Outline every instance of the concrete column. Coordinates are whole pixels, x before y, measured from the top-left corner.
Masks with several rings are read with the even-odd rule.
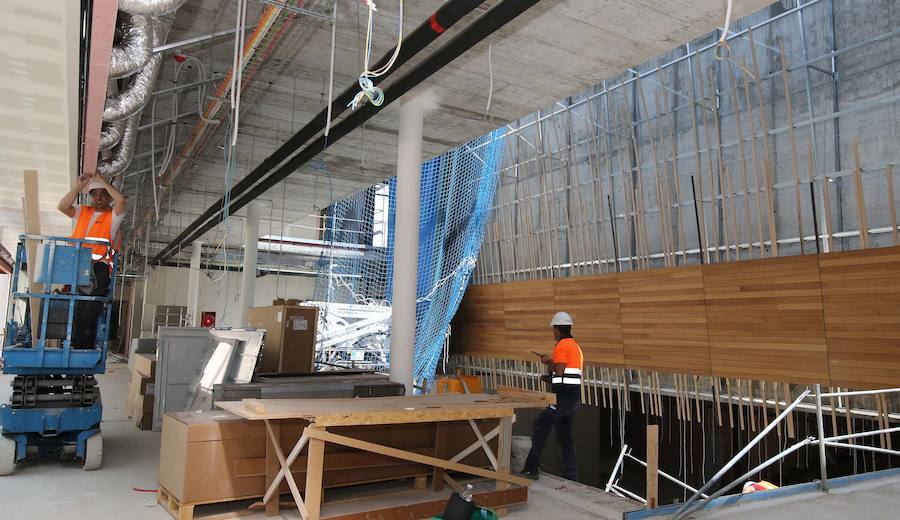
[[[199,290],[201,270],[200,268],[202,247],[202,242],[198,240],[192,241],[192,254],[190,263],[189,282],[188,292],[187,315],[190,317],[189,326],[196,327],[200,326],[199,305]]]
[[[246,223],[244,231],[244,251],[242,281],[240,297],[240,312],[237,320],[234,324],[235,327],[244,327],[248,326],[249,309],[253,304],[255,293],[257,258],[257,249],[259,234],[259,204],[252,201],[247,207]]]
[[[418,269],[417,265],[419,245],[419,215],[421,160],[424,102],[420,96],[404,102],[400,110],[398,147],[395,240],[393,265],[392,319],[390,365],[390,381],[404,384],[408,395],[412,394],[415,346],[416,314],[416,288]]]

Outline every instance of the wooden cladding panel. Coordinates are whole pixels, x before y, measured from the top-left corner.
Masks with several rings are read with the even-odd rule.
[[[726,377],[745,377],[801,383],[829,381],[822,300],[817,257],[810,255],[709,265],[703,267],[703,275],[712,373]]]
[[[553,344],[553,338],[549,323],[555,311],[553,279],[503,284],[503,304],[508,358],[534,360],[533,351],[545,353],[551,351]]]
[[[602,364],[606,366],[623,366],[625,362],[622,335],[622,326],[620,316],[619,293],[616,274],[607,275],[563,278],[554,281],[554,292],[555,310],[563,310],[571,314],[575,325],[573,333],[583,352],[586,362]],[[544,338],[552,342],[552,334],[547,323],[550,318],[545,318]]]
[[[548,352],[553,344],[548,322],[557,309],[572,312],[576,325],[573,331],[589,362],[631,368],[802,383],[814,382],[856,388],[897,386],[900,381],[900,246],[814,256],[789,257],[572,278],[469,287],[454,323],[452,339],[455,353],[506,358],[531,359],[530,350]]]
[[[886,248],[820,255],[820,268],[830,372],[832,385],[857,388],[894,387],[900,383],[900,248]]]
[[[699,266],[684,267],[620,273],[618,277],[625,364],[630,368],[650,369],[686,373],[710,374],[710,361],[707,335],[702,273]]]
[[[451,338],[460,339],[453,344],[459,353],[472,355],[504,357],[507,353],[506,348],[507,337],[504,322],[503,293],[503,284],[495,285],[480,285],[468,287],[453,322]]]

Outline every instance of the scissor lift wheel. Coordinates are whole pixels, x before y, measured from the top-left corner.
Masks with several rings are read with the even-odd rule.
[[[16,441],[0,434],[0,476],[10,475],[15,471],[16,445]]]
[[[101,432],[96,434],[87,439],[85,447],[85,454],[82,467],[84,471],[89,471],[98,469],[101,467],[102,463],[103,441]]]

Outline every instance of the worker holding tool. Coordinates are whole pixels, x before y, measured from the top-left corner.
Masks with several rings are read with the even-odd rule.
[[[541,356],[541,362],[548,366],[550,374],[544,377],[549,378],[558,403],[547,407],[533,423],[532,446],[527,458],[521,475],[536,481],[539,477],[541,457],[547,438],[554,427],[563,455],[563,476],[568,479],[577,481],[577,468],[576,453],[573,435],[573,416],[581,405],[581,392],[583,361],[583,352],[570,333],[574,322],[567,312],[557,312],[553,317],[550,324],[553,329],[556,343],[551,356]]]
[[[58,205],[59,211],[77,220],[70,238],[95,240],[109,243],[110,247],[97,244],[90,246],[93,264],[94,286],[91,294],[103,294],[109,285],[113,249],[120,225],[125,215],[125,197],[102,176],[95,174],[80,175],[74,188],[61,199]],[[80,191],[89,194],[92,205],[86,206],[75,204],[75,200]]]

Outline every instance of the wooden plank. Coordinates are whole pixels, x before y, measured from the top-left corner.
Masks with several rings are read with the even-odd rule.
[[[536,407],[544,407],[550,405],[555,405],[557,401],[557,397],[555,393],[526,390],[517,388],[504,386],[498,386],[497,391],[498,395],[510,397],[518,402],[533,402]]]
[[[508,474],[510,472],[513,424],[512,417],[505,417],[500,420],[500,432],[498,436],[498,451],[497,455],[498,459],[497,472]],[[495,486],[496,491],[502,491],[510,488],[510,483],[501,480],[497,480]],[[500,516],[505,516],[507,512],[505,508],[496,512]]]
[[[324,455],[325,447],[325,441],[315,436],[318,434],[323,434],[327,433],[325,429],[318,426],[319,425],[307,427],[309,437],[306,482],[305,504],[308,514],[309,520],[317,520],[320,516],[323,488]]]
[[[281,466],[276,453],[277,446],[273,443],[273,439],[280,439],[280,424],[277,422],[270,424],[271,434],[266,436],[266,445],[265,474],[267,486],[271,485],[281,470]],[[266,516],[274,516],[279,514],[280,504],[278,493],[275,493],[274,497],[265,503],[265,512]]]
[[[799,244],[801,255],[805,253],[803,245],[803,225],[799,169],[799,162],[791,99],[790,82],[790,76],[786,60],[783,40],[779,41],[782,74],[783,85],[785,97],[785,106],[787,117],[788,130],[791,152],[791,168],[794,180],[795,190],[796,216],[797,216]]]
[[[857,136],[853,141],[852,147],[854,160],[854,171],[853,175],[854,183],[854,192],[856,203],[860,243],[860,247],[864,249],[869,247],[869,231],[862,178],[861,176],[862,170],[859,149],[859,140]]]
[[[763,144],[763,177],[765,181],[767,212],[771,253],[772,257],[778,257],[778,242],[775,218],[775,194],[773,189],[772,168],[770,161],[772,157],[769,141],[769,129],[765,107],[766,105],[762,90],[761,74],[758,62],[756,46],[753,37],[753,31],[749,28],[748,33],[749,45],[751,52],[754,82],[759,110]]]
[[[448,423],[442,422],[436,423],[435,448],[435,457],[444,458],[448,456],[447,449],[448,442],[447,433],[447,429]],[[432,477],[432,490],[439,493],[443,488],[445,472],[442,468],[434,467]]]
[[[432,466],[441,467],[446,470],[455,471],[490,479],[498,480],[522,486],[531,486],[532,480],[508,474],[432,457],[356,439],[313,428],[309,433],[310,439],[316,439],[370,452],[377,453],[391,457]]]
[[[896,208],[895,195],[893,184],[893,164],[887,164],[885,168],[885,174],[887,186],[887,194],[890,220],[891,224],[893,243],[895,246],[900,245],[900,234],[898,234],[897,212]]]
[[[658,425],[647,425],[647,452],[646,493],[647,507],[652,509],[657,507],[659,495],[658,488],[658,457],[659,429]]]

